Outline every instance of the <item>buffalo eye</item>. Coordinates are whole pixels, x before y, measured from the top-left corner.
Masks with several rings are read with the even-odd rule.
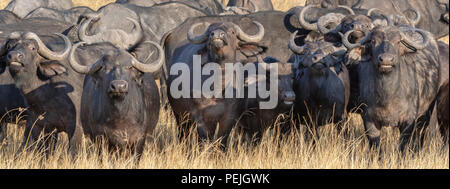
[[[8,43],[6,47],[8,48],[6,49],[10,49],[13,48],[13,43]]]
[[[35,51],[36,49],[34,45],[29,45],[28,47],[30,50]]]

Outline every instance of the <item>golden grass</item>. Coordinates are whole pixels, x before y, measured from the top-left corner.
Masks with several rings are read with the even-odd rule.
[[[140,161],[136,161],[135,157],[128,152],[122,155],[114,154],[108,154],[102,141],[98,141],[94,143],[87,139],[84,140],[82,149],[76,157],[71,156],[67,150],[68,146],[67,135],[61,133],[54,152],[48,157],[41,151],[35,149],[33,145],[27,152],[17,154],[24,129],[14,125],[9,125],[8,136],[6,144],[0,145],[0,169],[27,169],[32,168],[57,169],[76,168],[127,169],[131,168],[164,169],[182,168],[187,169],[214,169],[218,168],[249,169],[271,168],[290,169],[339,169],[343,168],[360,169],[449,169],[449,148],[442,148],[441,141],[436,138],[427,137],[423,150],[416,153],[407,152],[403,155],[398,150],[399,131],[391,129],[383,129],[382,137],[383,151],[382,158],[379,158],[378,153],[368,148],[368,143],[365,137],[360,116],[352,115],[350,120],[344,125],[347,130],[344,134],[338,134],[335,127],[331,124],[320,129],[319,136],[314,146],[311,140],[305,140],[304,135],[299,133],[307,132],[306,125],[280,139],[278,129],[272,129],[266,132],[260,144],[256,145],[251,145],[235,132],[230,139],[230,147],[224,151],[219,148],[216,142],[210,142],[199,145],[194,133],[188,140],[180,141],[176,136],[176,127],[168,112],[163,112],[160,118],[160,122],[153,135],[147,139],[146,147]]]

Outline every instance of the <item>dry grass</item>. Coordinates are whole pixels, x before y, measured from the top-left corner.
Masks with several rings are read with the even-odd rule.
[[[72,157],[67,150],[68,146],[67,135],[61,133],[55,151],[47,158],[43,152],[35,149],[34,145],[24,153],[17,153],[20,145],[23,129],[10,124],[7,143],[0,146],[0,169],[13,169],[18,168],[23,169],[36,168],[55,169],[78,168],[97,168],[108,169],[113,168],[124,169],[135,168],[166,169],[179,168],[196,169],[200,168],[207,169],[225,168],[246,169],[274,168],[289,169],[302,169],[306,168],[319,169],[338,169],[342,168],[361,169],[406,169],[449,169],[449,148],[442,148],[441,142],[436,138],[427,137],[425,144],[425,148],[416,153],[407,152],[403,155],[397,150],[399,134],[397,130],[389,129],[384,129],[382,137],[383,151],[382,158],[379,158],[378,153],[368,148],[368,143],[365,138],[361,120],[359,116],[353,114],[345,126],[348,132],[338,134],[335,127],[331,124],[319,130],[319,137],[314,146],[311,140],[305,140],[302,133],[307,132],[306,125],[280,139],[277,129],[272,129],[265,133],[261,143],[257,145],[251,145],[247,142],[241,142],[242,137],[235,132],[230,140],[230,147],[224,151],[220,150],[216,142],[205,143],[201,145],[197,142],[195,134],[189,140],[179,141],[176,136],[176,127],[172,119],[168,119],[167,111],[161,115],[159,124],[154,134],[148,138],[146,147],[140,161],[127,153],[120,155],[107,153],[104,144],[100,141],[93,143],[89,140],[84,140],[82,149],[78,156]]]
[[[89,140],[84,140],[82,150],[77,157],[72,157],[67,151],[68,146],[67,135],[61,133],[55,151],[47,158],[44,153],[33,148],[23,153],[17,153],[24,129],[14,125],[9,125],[7,144],[0,145],[0,169],[29,168],[120,168],[207,168],[236,168],[240,169],[251,168],[286,168],[290,169],[303,168],[312,168],[316,169],[329,168],[352,168],[356,169],[379,168],[397,169],[414,168],[449,169],[449,152],[448,148],[443,149],[440,140],[430,137],[426,140],[425,148],[417,153],[407,153],[403,155],[397,150],[399,134],[397,130],[389,129],[383,129],[382,140],[384,152],[380,161],[377,153],[369,149],[367,140],[364,136],[364,132],[360,116],[353,115],[346,125],[348,132],[346,137],[337,133],[333,124],[319,130],[319,137],[314,148],[311,140],[305,140],[302,133],[307,127],[301,127],[300,131],[295,131],[281,139],[274,129],[270,130],[265,134],[261,143],[255,146],[237,139],[242,137],[235,133],[230,141],[231,147],[224,151],[220,150],[214,142],[206,143],[200,148],[194,135],[187,141],[179,141],[176,136],[176,128],[174,121],[170,119],[169,113],[163,112],[159,124],[154,134],[147,141],[147,145],[141,159],[138,163],[133,156],[113,155],[107,154],[101,141],[93,143]],[[303,5],[304,0],[273,0],[276,9],[285,11],[294,6]],[[114,0],[73,0],[75,5],[89,6],[95,9]],[[0,0],[0,8],[5,7],[10,0]],[[448,42],[448,36],[444,41]]]

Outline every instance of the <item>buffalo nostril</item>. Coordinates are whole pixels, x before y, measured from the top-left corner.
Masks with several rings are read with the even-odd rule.
[[[380,55],[378,58],[379,62],[388,63],[392,63],[394,59],[394,56],[387,54],[383,54],[385,55]]]
[[[121,93],[127,92],[128,88],[128,83],[126,81],[120,80],[116,80],[111,82],[110,89],[112,92]]]
[[[25,56],[21,53],[17,52],[10,52],[12,53],[8,53],[7,58],[8,60],[13,61],[21,61],[24,57]]]
[[[384,62],[382,61],[384,60],[382,56],[379,56],[378,59],[380,62]]]
[[[316,62],[320,59],[319,58],[316,54],[316,56],[312,56],[314,57],[312,58],[314,62]]]

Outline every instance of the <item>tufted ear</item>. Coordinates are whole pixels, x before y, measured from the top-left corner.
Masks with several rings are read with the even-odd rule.
[[[371,59],[370,50],[368,46],[366,45],[362,45],[364,46],[357,47],[347,52],[345,56],[345,65],[347,66],[359,64],[361,62],[369,61]]]
[[[66,68],[57,61],[53,61],[53,60],[51,61],[41,62],[39,65],[39,72],[43,75],[50,78],[51,77],[58,75],[60,75],[67,72]]]
[[[257,43],[249,42],[240,42],[239,45],[239,49],[242,53],[243,54],[248,57],[254,57],[260,55],[261,55],[267,51],[267,47],[265,46],[263,46]]]

